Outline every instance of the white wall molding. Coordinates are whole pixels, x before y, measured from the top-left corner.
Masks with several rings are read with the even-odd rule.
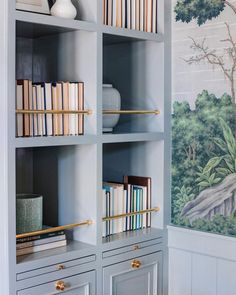
[[[207,233],[188,229],[169,226],[168,231],[169,261],[169,295],[235,295],[236,285],[235,272],[236,274],[236,238]]]

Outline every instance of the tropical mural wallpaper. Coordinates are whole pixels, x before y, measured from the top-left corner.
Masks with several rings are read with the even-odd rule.
[[[173,16],[173,80],[172,133],[172,224],[215,233],[236,236],[236,0],[173,0],[174,11]]]

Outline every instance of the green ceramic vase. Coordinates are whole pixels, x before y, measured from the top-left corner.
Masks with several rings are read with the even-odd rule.
[[[17,194],[16,199],[16,233],[18,234],[35,231],[40,230],[42,229],[43,209],[43,196],[34,194]]]

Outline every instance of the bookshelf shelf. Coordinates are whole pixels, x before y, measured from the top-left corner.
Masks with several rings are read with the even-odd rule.
[[[78,30],[92,32],[97,32],[97,27],[95,23],[87,21],[72,20],[59,18],[46,15],[32,13],[28,12],[20,11],[15,11],[15,19],[18,23],[17,32],[17,36],[21,37],[36,38],[48,35],[58,34],[71,31],[76,31]]]
[[[147,132],[143,133],[130,133],[110,134],[103,134],[102,138],[102,142],[105,143],[111,143],[134,142],[159,141],[164,139],[164,133],[160,132]]]
[[[96,144],[97,140],[97,136],[95,135],[90,135],[86,134],[88,135],[72,136],[58,136],[38,137],[23,137],[15,138],[15,147],[18,148],[41,147],[58,146],[64,146],[83,145],[87,145]]]
[[[159,33],[158,34],[145,32],[136,30],[132,30],[124,28],[120,28],[104,25],[103,24],[102,29],[103,34],[107,34],[112,36],[125,37],[125,39],[114,38],[107,41],[108,44],[115,43],[131,41],[136,41],[140,40],[144,41],[163,42],[164,38],[163,34]]]

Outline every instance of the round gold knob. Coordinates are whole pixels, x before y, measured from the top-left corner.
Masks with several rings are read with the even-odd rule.
[[[61,264],[57,266],[57,270],[61,270],[65,269],[65,266],[62,264]]]
[[[64,291],[66,286],[65,285],[64,281],[57,281],[55,285],[56,290],[59,291]]]
[[[141,264],[142,263],[138,260],[133,260],[131,263],[131,267],[135,269],[136,269],[140,268]]]

